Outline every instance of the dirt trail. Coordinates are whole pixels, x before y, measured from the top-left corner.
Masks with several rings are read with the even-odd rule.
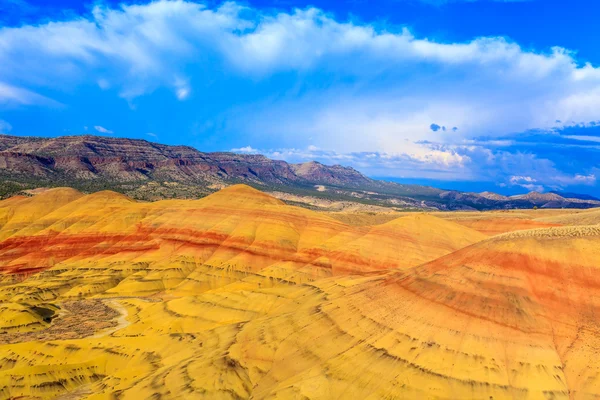
[[[103,331],[97,333],[92,337],[97,338],[111,335],[115,332],[128,326],[130,323],[127,319],[128,313],[126,308],[120,303],[116,300],[112,299],[108,299],[110,300],[105,300],[105,304],[111,305],[109,306],[119,313],[119,315],[116,319],[116,326],[108,328]]]

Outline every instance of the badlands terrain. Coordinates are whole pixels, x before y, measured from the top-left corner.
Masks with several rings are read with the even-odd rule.
[[[557,209],[472,212],[414,212],[376,211],[320,212],[292,206],[246,185],[234,185],[198,200],[166,200],[145,203],[108,190],[85,195],[74,189],[58,188],[40,192],[31,197],[14,196],[0,202],[0,398],[57,399],[165,399],[188,398],[219,399],[381,399],[599,399],[600,395],[600,211]]]

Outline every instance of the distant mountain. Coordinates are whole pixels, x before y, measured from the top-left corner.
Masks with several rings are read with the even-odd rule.
[[[478,194],[480,195],[480,196],[490,200],[501,201],[505,201],[509,200],[509,197],[498,194],[493,192],[486,191]]]
[[[344,167],[339,165],[327,166],[317,162],[313,161],[299,164],[290,164],[291,168],[297,176],[309,181],[338,186],[356,186],[371,185],[373,181],[351,167]]]
[[[584,194],[573,193],[569,192],[565,192],[551,191],[550,193],[556,194],[564,198],[570,199],[589,200],[596,201],[600,201],[600,199],[590,195]]]
[[[600,200],[589,199],[581,199],[574,197],[567,198],[558,194],[555,192],[542,193],[536,192],[532,192],[522,195],[510,196],[510,198],[514,200],[525,200],[539,207],[546,208],[587,208],[591,206],[596,207],[600,206]]]
[[[543,205],[550,202],[560,202],[565,200],[564,198],[554,193],[541,193],[533,191],[523,195],[519,195],[511,196],[510,199],[526,200],[536,205]]]
[[[592,199],[565,198],[557,194],[531,194],[507,198],[492,192],[474,193],[444,190],[420,185],[407,185],[368,178],[357,170],[339,165],[328,166],[314,161],[298,164],[292,164],[258,155],[245,155],[225,152],[205,153],[188,146],[169,146],[141,140],[93,136],[69,136],[53,138],[23,137],[0,135],[0,198],[38,187],[68,186],[87,192],[111,189],[145,201],[169,198],[194,198],[206,195],[231,184],[245,183],[267,191],[293,194],[294,199],[315,198],[405,209],[476,210],[545,207],[576,207],[583,208],[600,206],[600,201]]]

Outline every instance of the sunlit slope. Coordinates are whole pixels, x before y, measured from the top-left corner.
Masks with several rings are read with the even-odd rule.
[[[173,200],[142,204],[110,191],[81,196],[49,208],[35,220],[15,228],[0,245],[0,333],[0,397],[121,399],[238,398],[480,399],[597,398],[600,394],[600,326],[600,229],[593,227],[564,227],[520,231],[491,238],[455,222],[424,214],[411,214],[374,227],[351,227],[324,214],[289,206],[248,186],[236,185],[199,200]],[[31,201],[36,197],[11,199],[0,204],[0,209]]]
[[[590,209],[592,210],[587,210],[577,213],[554,216],[539,218],[537,221],[545,223],[553,223],[572,226],[577,225],[595,225],[600,224],[600,209]]]
[[[491,236],[513,231],[552,227],[566,225],[586,225],[600,222],[599,213],[594,214],[597,222],[593,222],[593,211],[574,209],[543,209],[538,210],[518,210],[451,212],[427,212],[428,215],[451,221],[478,231],[486,235]],[[414,212],[330,212],[329,215],[336,219],[349,225],[364,226],[379,225],[404,216],[414,215]],[[590,218],[584,217],[588,212]]]
[[[266,284],[260,280],[267,275],[272,283],[283,281],[303,282],[337,274],[360,273],[378,270],[418,265],[483,239],[483,235],[454,223],[423,215],[404,217],[375,228],[350,227],[321,213],[286,205],[279,200],[244,185],[236,185],[199,200],[174,200],[151,203],[137,203],[124,196],[111,192],[100,192],[85,196],[78,195],[71,201],[48,210],[36,220],[15,230],[12,220],[1,228],[0,233],[10,232],[10,236],[0,243],[0,267],[5,272],[4,281],[12,281],[31,275],[30,279],[17,287],[0,288],[0,295],[26,300],[45,301],[61,296],[87,296],[106,293],[112,295],[147,295],[167,291],[175,295],[195,293],[242,281],[247,285]],[[37,196],[26,200],[29,208]],[[38,196],[49,196],[50,191]]]
[[[600,349],[599,307],[600,303],[600,230],[596,228],[552,228],[511,234],[483,241],[424,265],[367,277],[332,277],[305,283],[248,288],[224,287],[189,296],[118,299],[128,313],[128,325],[106,336],[39,342],[24,342],[0,346],[4,366],[0,371],[0,386],[7,397],[23,395],[49,398],[70,391],[80,397],[101,399],[178,398],[332,398],[545,399],[596,399],[600,394],[598,353]]]
[[[11,236],[19,233],[22,229],[26,228],[35,223],[43,217],[83,196],[80,192],[69,188],[58,188],[49,190],[39,195],[32,197],[27,197],[17,196],[0,202],[0,240],[3,240]]]
[[[227,348],[222,366],[219,356],[204,370],[199,362],[190,363],[190,371],[217,371],[216,376],[236,370],[237,384],[256,398],[479,398],[594,398],[600,395],[600,364],[597,359],[600,348],[599,306],[600,302],[600,230],[593,228],[579,229],[560,228],[525,232],[482,242],[423,266],[369,278],[334,278],[314,282],[293,312],[284,306],[274,315],[256,318],[236,329],[235,339]],[[219,386],[218,380],[198,378],[193,383],[215,395],[223,393],[227,385]],[[191,307],[180,305],[176,310],[184,316]]]
[[[345,274],[384,270],[395,268],[406,268],[418,265],[485,239],[485,235],[456,223],[425,214],[414,214],[398,218],[382,225],[375,226],[365,235],[333,251],[331,256],[333,268],[338,274]]]
[[[491,236],[514,231],[554,227],[563,225],[559,223],[554,223],[531,219],[517,218],[512,218],[508,217],[504,218],[496,218],[492,216],[487,218],[485,216],[478,218],[465,218],[453,220],[457,223],[476,230],[484,234]]]

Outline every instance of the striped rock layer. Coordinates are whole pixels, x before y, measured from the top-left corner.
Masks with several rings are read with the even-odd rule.
[[[0,363],[0,397],[123,399],[160,398],[348,398],[481,399],[596,398],[600,396],[600,363],[596,361],[600,348],[600,230],[594,227],[558,227],[510,233],[490,238],[468,227],[426,214],[408,215],[374,227],[351,227],[320,213],[289,206],[248,186],[232,186],[203,199],[139,203],[109,191],[85,196],[71,189],[54,189],[31,198],[12,198],[0,203]]]

